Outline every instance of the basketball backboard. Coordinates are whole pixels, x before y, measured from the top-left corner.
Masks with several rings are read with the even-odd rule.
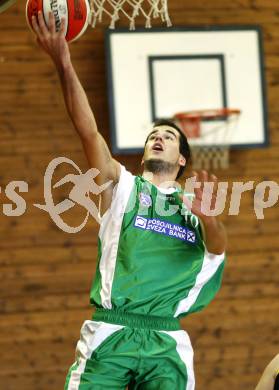
[[[112,145],[114,153],[130,153],[142,151],[145,139],[151,128],[151,123],[158,118],[171,118],[176,112],[196,110],[224,108],[232,108],[241,110],[241,115],[231,137],[230,143],[233,148],[261,147],[268,145],[267,116],[263,56],[261,30],[257,27],[238,27],[185,28],[139,30],[132,32],[122,29],[111,30],[107,32],[107,62],[111,123]]]

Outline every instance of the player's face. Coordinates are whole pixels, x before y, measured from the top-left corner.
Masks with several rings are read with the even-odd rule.
[[[143,160],[154,159],[158,159],[166,161],[172,163],[177,163],[180,156],[180,150],[179,152],[180,144],[180,136],[179,132],[175,129],[171,127],[167,126],[158,126],[160,127],[155,127],[149,135],[147,141],[145,148]]]

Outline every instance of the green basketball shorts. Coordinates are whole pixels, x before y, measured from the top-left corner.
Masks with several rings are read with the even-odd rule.
[[[125,390],[128,386],[128,390],[193,390],[195,386],[193,367],[193,351],[189,337],[185,331],[180,329],[179,321],[174,318],[159,317],[130,314],[111,310],[97,309],[92,321],[86,320],[81,329],[81,336],[76,349],[76,360],[69,370],[64,390]]]

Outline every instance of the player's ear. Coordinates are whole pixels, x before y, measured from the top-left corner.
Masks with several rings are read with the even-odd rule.
[[[144,165],[144,158],[142,158],[141,162],[141,166]]]
[[[179,165],[182,166],[186,166],[186,160],[184,156],[180,155],[179,160]]]

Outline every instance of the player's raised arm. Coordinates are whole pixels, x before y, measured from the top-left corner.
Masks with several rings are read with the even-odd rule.
[[[99,185],[109,180],[113,180],[114,183],[118,182],[120,171],[120,165],[117,161],[113,159],[105,141],[98,130],[94,115],[90,106],[85,92],[72,65],[69,48],[64,36],[65,24],[63,19],[60,30],[56,33],[54,16],[50,12],[49,27],[45,24],[42,13],[39,13],[38,20],[34,16],[32,19],[32,24],[37,36],[37,41],[44,51],[50,56],[56,67],[59,75],[66,105],[69,115],[82,142],[84,150],[90,166],[100,170],[100,174],[97,179]]]

